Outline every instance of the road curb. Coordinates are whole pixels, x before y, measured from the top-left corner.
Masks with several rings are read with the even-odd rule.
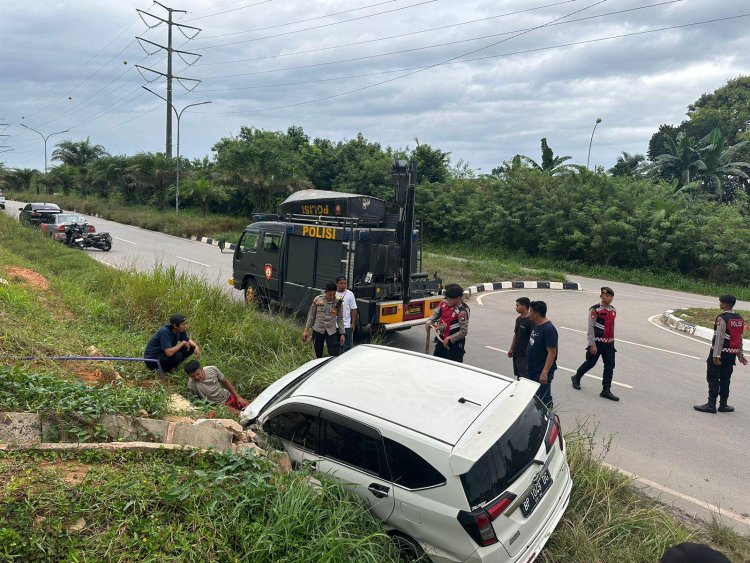
[[[674,315],[675,310],[668,310],[661,314],[661,323],[674,330],[688,334],[700,339],[708,341],[712,341],[714,332],[712,329],[696,325]],[[750,350],[750,340],[743,338],[743,350]]]
[[[471,295],[484,292],[507,289],[542,289],[565,290],[574,290],[579,291],[583,289],[580,284],[576,282],[529,281],[499,281],[497,282],[489,282],[468,287],[463,293]]]

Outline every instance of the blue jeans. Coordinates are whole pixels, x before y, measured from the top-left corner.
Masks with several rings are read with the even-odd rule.
[[[553,408],[553,399],[551,390],[551,386],[555,370],[551,370],[548,374],[547,379],[547,383],[540,386],[535,393],[548,408]],[[541,374],[541,372],[537,373],[529,373],[529,379],[539,382]]]
[[[353,329],[351,328],[345,328],[345,340],[343,348],[342,352],[343,351],[347,351],[351,349],[352,348],[353,338]]]

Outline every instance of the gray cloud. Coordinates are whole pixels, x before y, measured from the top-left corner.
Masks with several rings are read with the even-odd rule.
[[[300,124],[309,135],[345,141],[361,132],[369,139],[391,147],[414,146],[414,137],[451,153],[452,161],[464,160],[484,172],[519,153],[540,158],[539,139],[545,136],[557,154],[573,156],[573,162],[585,164],[594,120],[600,116],[590,162],[610,167],[622,151],[645,153],[650,136],[661,124],[682,122],[688,104],[740,74],[749,74],[747,18],[565,47],[559,45],[743,14],[750,11],[743,0],[685,0],[661,6],[654,0],[607,1],[561,21],[643,6],[655,7],[537,29],[512,38],[521,29],[543,25],[594,3],[580,0],[563,3],[552,0],[435,2],[376,16],[372,14],[416,4],[418,0],[400,0],[352,12],[375,1],[311,0],[303,4],[282,0],[246,7],[256,2],[185,0],[169,7],[190,10],[181,20],[204,29],[196,40],[188,41],[176,32],[175,47],[204,55],[192,68],[175,59],[175,74],[205,79],[192,94],[175,84],[175,106],[211,99],[212,105],[186,110],[182,124],[181,153],[190,158],[205,156],[221,137],[237,133],[242,125],[277,130]],[[166,71],[163,53],[148,57],[133,39],[136,34],[164,44],[164,29],[147,30],[134,11],[138,8],[165,15],[147,2],[41,1],[30,6],[12,1],[0,3],[0,30],[5,42],[0,68],[4,95],[0,108],[14,151],[0,155],[8,167],[43,167],[42,139],[17,125],[22,122],[45,133],[70,128],[70,133],[50,140],[90,138],[114,154],[164,150],[164,103],[140,88],[145,82],[135,69],[136,63]],[[473,51],[464,61],[441,65],[395,80],[400,69],[433,65]],[[316,50],[401,34],[412,35],[327,50]],[[504,17],[490,17],[546,4],[554,6]],[[282,24],[349,10],[343,14],[287,25]],[[318,26],[369,15],[373,16],[336,25]],[[361,57],[366,59],[322,65],[317,64]],[[148,86],[163,93],[163,80]],[[442,26],[453,26],[418,34],[412,32]],[[465,25],[455,24],[479,18],[491,18]],[[429,46],[456,41],[466,42],[438,47]],[[505,32],[497,37],[465,40]]]

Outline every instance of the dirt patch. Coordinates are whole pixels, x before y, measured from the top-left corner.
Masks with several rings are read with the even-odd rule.
[[[87,465],[65,460],[58,460],[50,462],[44,461],[38,465],[43,469],[52,470],[60,475],[63,480],[67,483],[76,484],[81,484],[86,478],[91,468],[91,467]]]
[[[78,378],[87,384],[93,386],[101,384],[112,383],[113,381],[121,379],[118,373],[111,368],[111,366],[97,367],[91,362],[75,361],[64,362],[64,366],[68,372],[73,374]]]
[[[47,291],[49,288],[49,282],[44,276],[32,270],[25,268],[14,266],[8,267],[8,278],[18,282],[25,286],[41,291]]]

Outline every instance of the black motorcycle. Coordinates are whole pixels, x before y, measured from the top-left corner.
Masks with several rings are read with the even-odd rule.
[[[86,223],[71,223],[65,227],[65,232],[66,238],[64,243],[66,246],[78,248],[82,250],[89,248],[96,248],[106,252],[112,249],[112,237],[108,232],[89,233],[89,225]]]

